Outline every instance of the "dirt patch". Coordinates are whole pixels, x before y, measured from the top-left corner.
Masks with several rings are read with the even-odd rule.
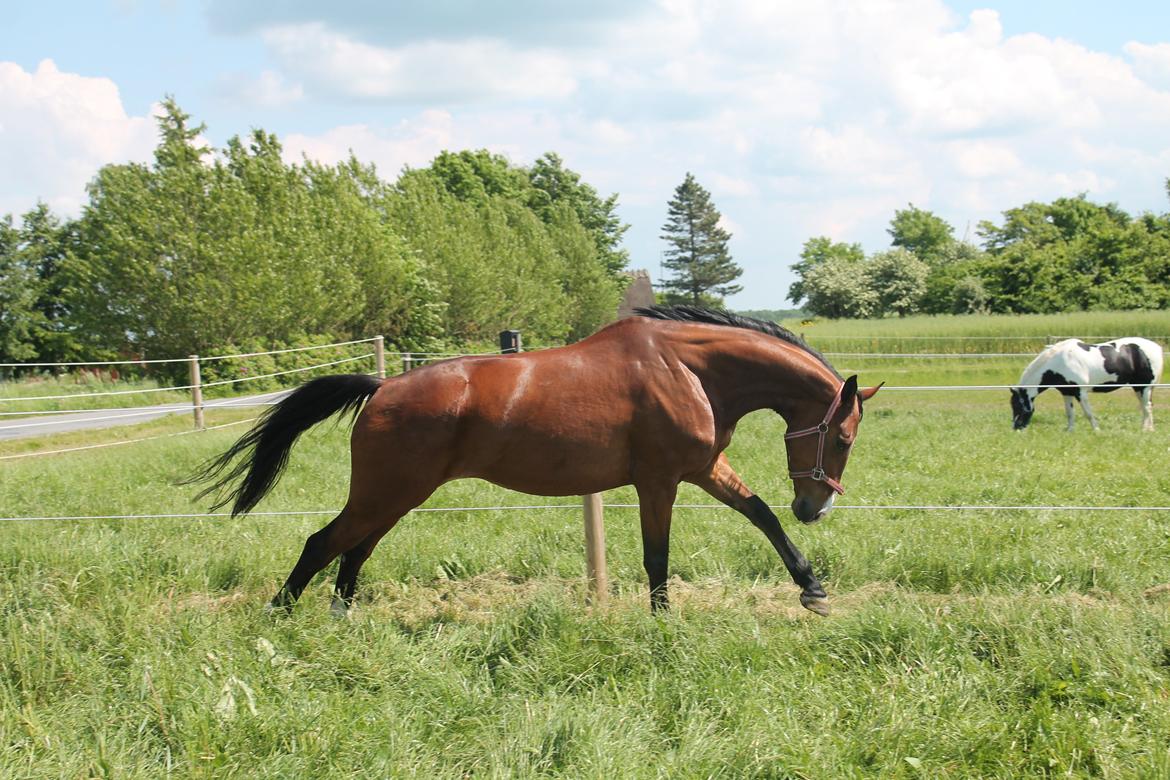
[[[1170,583],[1165,583],[1153,586],[1143,591],[1143,596],[1149,600],[1170,599]]]
[[[411,628],[436,623],[488,623],[501,612],[545,598],[593,610],[584,578],[555,578],[525,579],[499,570],[466,578],[375,582],[365,583],[351,616],[394,621]],[[845,592],[829,591],[831,616],[838,617],[871,607],[876,602],[893,599],[944,615],[967,604],[1014,604],[1023,601],[1058,602],[1082,608],[1116,608],[1118,596],[1103,591],[1044,593],[1037,590],[1008,594],[935,593],[907,590],[892,582],[878,580]],[[789,583],[750,584],[714,578],[686,582],[674,576],[669,584],[672,609],[675,613],[746,610],[757,617],[776,617],[788,620],[821,619],[801,606],[798,587]],[[169,593],[159,605],[161,611],[192,610],[214,612],[235,608],[260,608],[267,603],[268,592],[236,590],[223,593]],[[619,583],[611,590],[602,609],[616,611],[649,609],[645,584]],[[331,583],[320,583],[306,591],[297,609],[329,609]],[[1170,582],[1147,589],[1143,594],[1147,600],[1170,599]]]
[[[216,594],[208,593],[189,593],[176,598],[173,593],[169,594],[165,606],[175,610],[195,610],[209,612],[217,612],[231,607],[238,603],[254,598],[260,598],[259,594],[238,590],[225,593]]]

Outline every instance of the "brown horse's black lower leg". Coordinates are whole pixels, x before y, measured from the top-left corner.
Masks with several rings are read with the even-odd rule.
[[[766,504],[757,496],[753,495],[747,501],[747,509],[744,513],[752,523],[764,533],[782,558],[786,568],[794,581],[801,589],[800,602],[807,608],[822,615],[828,615],[827,595],[807,560],[791,541],[782,528],[777,517]]]
[[[359,571],[383,536],[391,530],[399,518],[395,518],[384,527],[374,531],[354,547],[342,554],[335,586],[335,596],[333,604],[333,612],[344,613],[352,606]]]
[[[642,538],[644,554],[644,565],[649,581],[651,610],[655,612],[666,609],[669,605],[667,586],[669,551],[669,540],[672,506],[677,490],[677,485],[649,488],[638,486]]]
[[[765,534],[780,556],[793,581],[801,588],[800,601],[804,607],[821,615],[828,615],[829,610],[826,593],[807,560],[786,535],[781,526],[778,519],[765,502],[751,492],[721,454],[711,472],[700,477],[690,480],[716,498],[744,515]]]
[[[281,588],[271,602],[271,607],[288,609],[299,597],[311,579],[331,562],[343,551],[351,548],[355,542],[370,533],[368,526],[344,509],[333,521],[307,539],[300,557]]]

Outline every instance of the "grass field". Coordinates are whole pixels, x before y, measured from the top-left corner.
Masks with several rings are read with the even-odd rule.
[[[0,777],[728,777],[1170,777],[1170,512],[917,512],[840,508],[821,524],[804,528],[783,511],[780,518],[826,584],[835,613],[826,620],[804,611],[778,557],[747,521],[725,509],[678,509],[672,539],[672,613],[650,617],[635,510],[606,509],[612,599],[605,609],[585,608],[580,507],[572,500],[535,501],[474,480],[444,486],[427,507],[565,503],[564,509],[416,514],[406,519],[384,541],[364,570],[359,604],[348,622],[328,617],[330,572],[312,585],[291,617],[269,618],[261,609],[323,518],[314,516],[147,520],[7,521],[0,556]],[[844,505],[1170,505],[1170,417],[1155,391],[1156,434],[1140,434],[1136,401],[1127,390],[1094,399],[1103,431],[1065,433],[1060,398],[1042,395],[1031,429],[1011,432],[1006,391],[887,391],[872,400],[845,480]],[[92,451],[0,462],[0,516],[184,513],[203,511],[175,481],[240,434],[238,428]],[[310,432],[294,451],[290,471],[261,511],[327,510],[341,505],[347,474],[346,430],[327,425]],[[839,359],[838,369],[859,371],[864,384],[997,384],[1018,379],[1020,361]],[[763,412],[743,421],[728,456],[750,485],[775,506],[788,503],[780,419]],[[107,432],[0,445],[0,455],[109,439]],[[182,431],[189,421],[169,419],[144,427],[151,436]],[[712,503],[699,491],[683,490],[679,503]],[[609,503],[634,503],[632,490],[607,493]]]
[[[849,320],[791,319],[782,324],[805,337],[812,346],[827,352],[867,351],[872,352],[968,352],[1038,352],[1045,344],[1058,339],[1076,337],[1098,342],[1122,336],[1141,336],[1160,341],[1165,347],[1170,340],[1170,314],[1158,311],[1133,311],[1129,312],[1082,312],[1048,315],[977,315],[957,317],[923,315],[862,321]]]

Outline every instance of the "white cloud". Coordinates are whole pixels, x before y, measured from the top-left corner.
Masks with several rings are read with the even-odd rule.
[[[400,101],[426,101],[431,104],[454,100],[564,98],[577,87],[561,56],[542,50],[516,50],[496,40],[476,39],[459,42],[421,41],[394,48],[376,47],[314,23],[274,27],[263,31],[263,38],[283,66],[323,92],[355,98]]]
[[[251,78],[238,74],[231,74],[220,79],[220,93],[244,106],[266,108],[286,108],[304,100],[304,89],[301,84],[288,82],[282,74],[273,70],[263,70],[257,77]]]
[[[1017,154],[1008,145],[1001,142],[992,142],[981,140],[974,141],[956,141],[949,145],[952,152],[957,172],[970,179],[983,179],[995,176],[1007,176],[1020,170],[1023,165]]]
[[[636,139],[635,134],[620,124],[609,119],[600,119],[591,124],[599,142],[608,145],[627,145],[633,143]]]
[[[0,214],[27,210],[40,198],[58,212],[76,216],[85,200],[85,186],[103,164],[149,160],[157,138],[153,118],[127,116],[116,85],[107,78],[93,78],[60,71],[52,60],[45,59],[31,73],[12,62],[0,62],[0,166],[5,182],[0,192]]]
[[[712,184],[712,192],[717,195],[725,195],[739,198],[756,196],[758,192],[756,185],[749,179],[725,175],[721,173],[714,173],[711,178]]]
[[[426,111],[415,120],[402,122],[387,132],[363,124],[337,127],[317,136],[290,134],[282,140],[285,159],[290,162],[300,162],[302,156],[326,164],[335,164],[348,158],[351,151],[363,162],[375,164],[383,177],[393,179],[403,167],[424,167],[442,150],[457,147],[451,115],[442,111]]]
[[[1161,43],[1153,45],[1148,45],[1137,42],[1128,42],[1122,49],[1133,58],[1135,72],[1152,87],[1164,90],[1170,90],[1170,43]]]

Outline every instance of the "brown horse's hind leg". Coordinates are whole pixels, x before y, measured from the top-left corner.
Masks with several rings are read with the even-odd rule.
[[[271,603],[273,609],[288,609],[293,605],[311,579],[344,551],[350,549],[358,542],[370,534],[372,525],[367,516],[358,515],[347,505],[335,519],[322,529],[308,537],[298,561]]]
[[[637,483],[644,554],[644,565],[649,581],[651,611],[656,612],[668,607],[667,579],[669,552],[669,537],[673,502],[677,492],[677,484],[647,486]]]
[[[700,487],[717,499],[746,516],[751,522],[765,534],[781,557],[790,575],[801,589],[800,602],[806,608],[823,616],[829,615],[827,596],[809,563],[784,532],[776,516],[767,505],[746,486],[729,464],[725,456],[721,454],[710,472],[687,480]]]
[[[396,517],[384,526],[375,530],[355,546],[342,554],[339,567],[331,610],[336,616],[345,617],[352,605],[359,571],[383,536],[391,530],[401,517]]]

